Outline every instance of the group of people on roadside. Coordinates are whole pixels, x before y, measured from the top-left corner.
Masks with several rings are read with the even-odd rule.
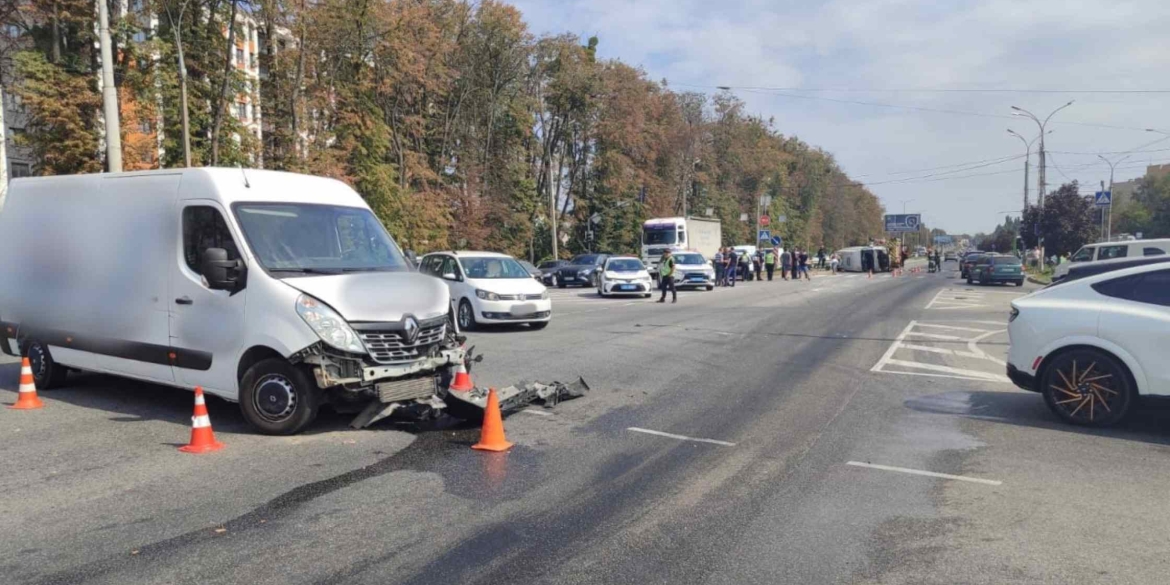
[[[713,258],[716,275],[716,286],[734,287],[737,281],[745,270],[753,272],[756,280],[763,280],[765,275],[768,281],[772,281],[778,269],[783,280],[812,280],[809,273],[811,257],[808,250],[793,249],[788,251],[778,247],[758,250],[748,258],[743,257],[747,252],[728,247],[718,251]],[[815,256],[818,268],[829,268],[836,274],[839,261],[837,254],[827,255],[822,247]]]

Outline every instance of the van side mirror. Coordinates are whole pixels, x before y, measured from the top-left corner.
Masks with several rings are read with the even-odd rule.
[[[460,280],[457,275],[453,272],[446,272],[441,275],[441,279],[442,278],[446,280],[456,281]]]
[[[227,250],[220,248],[208,248],[203,251],[200,267],[203,275],[212,290],[227,290],[234,294],[243,288],[246,281],[246,268],[241,260],[229,260]]]

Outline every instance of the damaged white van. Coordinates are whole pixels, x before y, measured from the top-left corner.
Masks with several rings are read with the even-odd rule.
[[[361,413],[353,424],[361,427],[404,406],[422,409],[441,408],[451,367],[464,361],[462,340],[450,320],[448,291],[442,281],[417,273],[362,198],[345,184],[331,179],[269,171],[204,168],[12,180],[4,209],[0,209],[0,351],[29,357],[39,389],[62,385],[70,370],[100,372],[190,389],[200,385],[206,392],[239,403],[245,419],[263,434],[292,434],[304,429],[325,402],[342,412]]]

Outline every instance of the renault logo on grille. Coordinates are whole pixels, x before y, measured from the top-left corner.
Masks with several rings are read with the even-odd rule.
[[[404,324],[404,334],[405,340],[408,344],[412,345],[417,342],[420,330],[419,325],[415,318],[411,317],[406,317]]]

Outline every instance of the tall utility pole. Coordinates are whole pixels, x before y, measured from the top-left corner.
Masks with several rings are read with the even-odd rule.
[[[1025,168],[1023,198],[1023,209],[1025,213],[1029,205],[1029,185],[1030,163],[1030,156],[1032,144],[1041,137],[1038,136],[1029,141],[1019,134],[1010,129],[1006,130],[1009,134],[1018,138],[1026,145]]]
[[[558,249],[557,210],[556,192],[552,187],[551,169],[552,166],[550,162],[549,169],[549,180],[546,182],[549,193],[550,207],[550,216],[549,214],[551,235],[552,257],[553,260],[559,260]]]
[[[97,0],[99,11],[99,36],[101,61],[103,109],[105,127],[108,168],[109,172],[122,172],[122,152],[120,136],[120,125],[117,94],[117,90],[114,81],[112,49],[112,43],[109,30],[109,23],[108,6],[106,0]]]
[[[1016,106],[1011,106],[1014,116],[1024,116],[1029,118],[1036,122],[1040,130],[1039,161],[1039,183],[1038,206],[1043,210],[1044,200],[1046,193],[1046,156],[1044,136],[1046,132],[1045,127],[1049,120],[1059,111],[1072,105],[1074,101],[1069,102],[1051,112],[1043,121],[1030,112]]]

